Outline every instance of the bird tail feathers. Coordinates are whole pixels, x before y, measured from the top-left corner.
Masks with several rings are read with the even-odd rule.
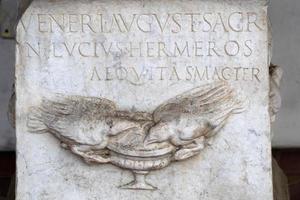
[[[40,109],[36,108],[32,108],[30,111],[30,112],[29,116],[28,114],[27,125],[29,132],[34,133],[40,134],[44,133],[48,131],[48,127],[46,125],[43,120],[42,111]]]

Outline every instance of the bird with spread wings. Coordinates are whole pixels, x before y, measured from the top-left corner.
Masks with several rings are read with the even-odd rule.
[[[86,162],[108,163],[110,158],[106,155],[109,150],[109,145],[113,138],[123,134],[127,135],[132,133],[140,135],[141,139],[138,140],[133,137],[125,137],[127,147],[133,149],[137,146],[145,149],[156,144],[160,144],[164,143],[174,147],[173,160],[183,160],[198,154],[205,146],[207,139],[215,135],[225,125],[228,118],[234,114],[242,112],[244,108],[243,102],[237,98],[235,93],[227,83],[222,82],[206,85],[192,89],[170,99],[159,106],[151,113],[142,111],[120,110],[114,102],[104,98],[75,96],[57,95],[52,100],[44,98],[40,105],[36,107],[32,107],[28,116],[28,127],[30,132],[37,133],[42,133],[47,132],[52,134],[60,140],[63,147],[69,149],[74,153],[84,158]]]

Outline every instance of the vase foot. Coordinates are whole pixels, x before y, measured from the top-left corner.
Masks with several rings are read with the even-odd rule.
[[[158,189],[154,186],[148,183],[147,183],[146,179],[146,175],[150,172],[138,171],[133,171],[134,179],[133,181],[124,185],[120,186],[121,189],[141,190],[155,190]]]

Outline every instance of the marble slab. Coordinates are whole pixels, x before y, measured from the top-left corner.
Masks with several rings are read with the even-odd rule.
[[[43,199],[60,200],[100,200],[104,199],[117,200],[180,200],[184,199],[195,200],[272,200],[272,184],[269,105],[269,49],[267,5],[265,0],[223,0],[166,0],[162,1],[108,0],[91,1],[83,0],[35,0],[20,20],[17,31],[16,93],[17,97],[16,116],[17,148],[17,200],[39,200]]]

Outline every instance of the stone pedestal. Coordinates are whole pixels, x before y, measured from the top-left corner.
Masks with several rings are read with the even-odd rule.
[[[17,162],[17,200],[75,200],[79,199],[144,200],[149,199],[166,200],[273,200],[272,186],[269,103],[269,66],[267,6],[265,0],[234,0],[148,1],[118,0],[106,1],[64,0],[60,1],[36,0],[25,13],[17,28],[16,98]]]

